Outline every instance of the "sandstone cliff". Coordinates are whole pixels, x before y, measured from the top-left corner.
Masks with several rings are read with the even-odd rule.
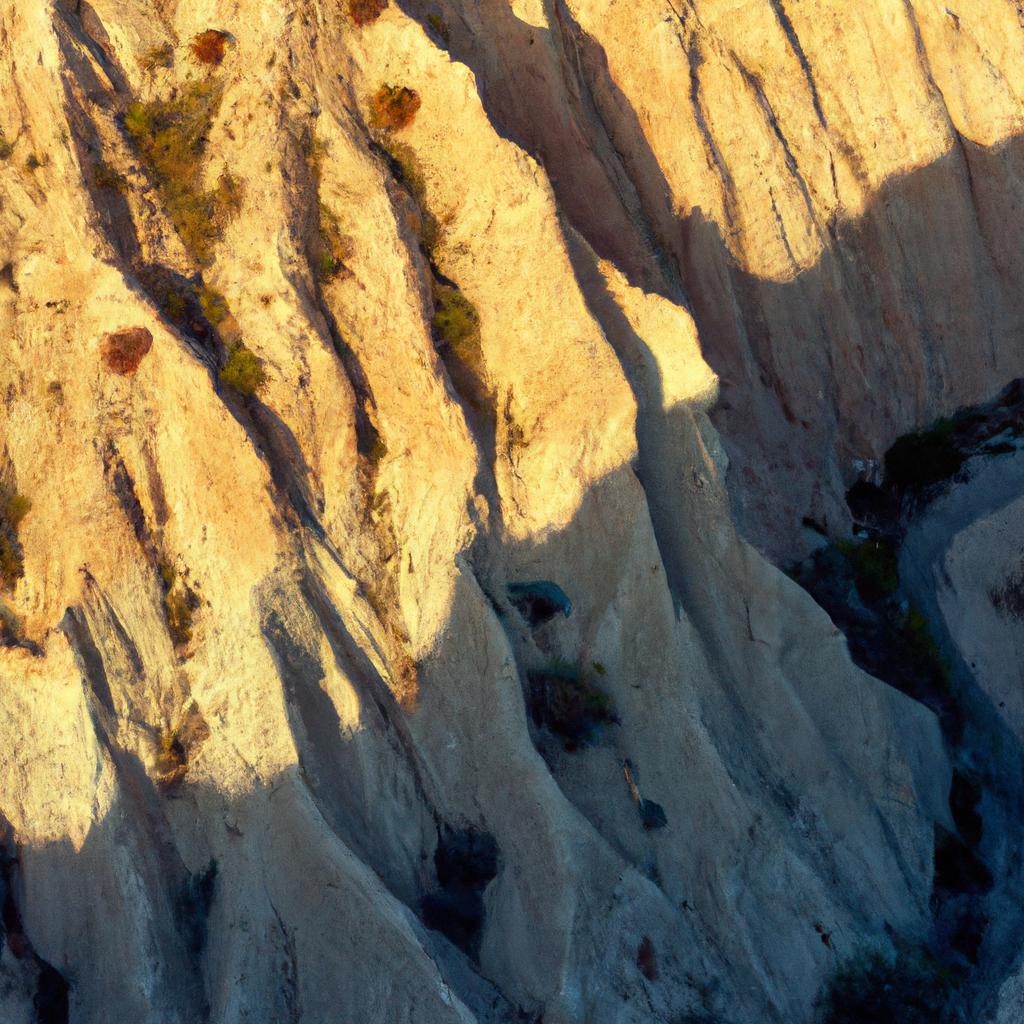
[[[771,563],[809,550],[805,518],[840,536],[849,528],[844,492],[899,435],[1024,375],[1019,342],[1023,15],[1005,0],[834,2],[830,0],[456,0],[350,4],[333,0],[1,0],[0,14],[0,267],[3,637],[0,659],[0,808],[6,825],[0,1002],[5,1020],[173,1022],[803,1022],[843,965],[932,935],[936,838],[959,828],[948,799],[958,752],[930,709],[856,667],[838,628],[808,594]],[[1005,946],[975,994],[982,1005],[1019,951]]]

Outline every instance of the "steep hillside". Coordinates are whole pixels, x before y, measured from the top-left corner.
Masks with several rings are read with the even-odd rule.
[[[0,0],[0,640],[0,887],[4,896],[0,1016],[13,1022],[541,1022],[546,1024],[811,1022],[864,966],[935,949],[963,974],[962,1005],[987,1012],[1014,965],[1020,749],[1012,728],[985,771],[1005,774],[997,848],[970,841],[955,794],[967,762],[995,731],[997,686],[964,673],[966,731],[954,736],[929,704],[856,667],[837,623],[779,567],[819,545],[850,531],[845,492],[903,434],[1022,377],[1020,271],[1023,14],[1007,1],[611,0]],[[966,899],[979,932],[973,960],[942,929]],[[980,896],[949,865],[950,850],[998,877]],[[972,597],[954,573],[931,618]]]

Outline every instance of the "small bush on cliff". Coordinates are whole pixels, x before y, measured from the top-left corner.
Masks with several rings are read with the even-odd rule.
[[[372,127],[389,131],[401,130],[412,123],[421,105],[421,101],[417,92],[407,87],[383,84],[370,99],[370,122]]]
[[[241,206],[242,188],[238,180],[229,174],[222,175],[215,189],[203,189],[202,165],[208,134],[222,98],[221,86],[210,79],[186,84],[175,98],[131,105],[125,116],[125,127],[139,155],[157,186],[168,214],[184,245],[200,265],[208,265],[212,260],[214,246],[221,237],[228,222]]]
[[[356,25],[363,26],[374,22],[387,7],[389,0],[348,0],[348,13]]]
[[[354,245],[352,237],[342,232],[339,219],[327,205],[321,202],[319,210],[319,225],[314,247],[314,265],[317,275],[321,281],[328,281],[346,272],[346,263],[354,254]]]
[[[198,62],[210,66],[217,66],[222,63],[230,37],[225,32],[209,29],[195,36],[190,45],[190,51],[193,58]]]
[[[480,339],[480,319],[477,310],[461,291],[445,286],[438,286],[435,293],[435,313],[432,319],[432,326],[440,343],[448,348],[469,368],[477,375],[484,376],[484,367]]]
[[[262,361],[239,340],[230,347],[227,360],[219,375],[221,383],[247,398],[258,394],[266,384],[267,378]]]
[[[170,562],[162,561],[158,565],[164,592],[164,607],[168,630],[175,647],[180,653],[191,642],[193,634],[193,619],[200,602],[196,594],[180,576],[174,566]]]
[[[0,160],[8,160],[13,153],[13,146],[6,138],[2,132],[0,132]]]
[[[546,668],[528,673],[529,692],[528,697],[529,708],[535,724],[547,729],[562,739],[566,750],[570,752],[597,742],[606,726],[618,722],[608,694],[576,667],[561,661],[556,661]]]
[[[208,726],[198,708],[191,701],[181,710],[176,719],[167,721],[156,734],[154,764],[157,785],[165,793],[171,792],[181,784],[188,772],[190,756],[210,735]]]

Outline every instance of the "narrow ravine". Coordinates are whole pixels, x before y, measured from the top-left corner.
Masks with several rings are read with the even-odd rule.
[[[790,572],[827,610],[847,637],[853,659],[865,669],[929,707],[938,715],[954,771],[949,801],[954,833],[937,825],[932,898],[933,934],[920,964],[939,964],[946,980],[942,1001],[931,1008],[943,1019],[987,1020],[1000,985],[1019,961],[1018,935],[1024,919],[1017,894],[1023,880],[1020,849],[1024,838],[1024,751],[1018,733],[962,655],[939,598],[938,586],[953,587],[943,564],[955,537],[1024,496],[1024,452],[1017,441],[1022,431],[1020,382],[1012,382],[994,401],[965,410],[921,433],[902,438],[888,451],[880,484],[862,480],[847,494],[858,540],[828,543]],[[864,992],[878,985],[895,994],[901,988],[883,980],[884,969],[875,964],[876,978],[859,977]],[[965,1018],[940,1014],[965,1012]]]

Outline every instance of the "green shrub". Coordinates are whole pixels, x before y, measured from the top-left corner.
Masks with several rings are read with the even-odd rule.
[[[886,480],[898,487],[917,492],[950,478],[958,472],[967,456],[956,445],[953,421],[945,418],[926,431],[907,435],[899,439],[890,449],[885,458]]]
[[[25,164],[27,169],[33,172],[44,166],[49,162],[48,158],[45,154],[41,157],[34,153],[30,153],[26,159]]]
[[[476,375],[481,378],[486,374],[480,340],[480,319],[477,310],[461,291],[445,286],[438,286],[435,291],[435,311],[431,325],[440,344],[449,348],[460,361]]]
[[[12,155],[14,147],[6,138],[2,132],[0,132],[0,160],[7,160]]]
[[[222,294],[202,283],[196,290],[196,294],[203,312],[209,322],[215,327],[219,327],[231,314],[225,298]]]
[[[562,739],[566,750],[571,751],[598,742],[605,726],[617,723],[610,698],[606,692],[577,668],[562,661],[556,661],[546,668],[528,673],[529,692],[528,701],[531,716],[536,724],[547,729]]]
[[[409,126],[413,121],[421,105],[421,101],[417,92],[407,87],[383,84],[369,100],[371,127],[388,131],[397,131]]]
[[[214,190],[203,189],[202,164],[209,130],[222,98],[222,87],[212,79],[186,83],[176,98],[132,105],[125,114],[125,127],[137,151],[158,189],[168,214],[185,247],[201,266],[208,265],[212,260],[214,245],[221,239],[228,220],[240,209],[242,186],[231,174],[223,174]]]
[[[222,384],[247,397],[256,395],[264,388],[267,379],[262,361],[240,341],[231,345],[226,363],[220,371],[219,378]]]

